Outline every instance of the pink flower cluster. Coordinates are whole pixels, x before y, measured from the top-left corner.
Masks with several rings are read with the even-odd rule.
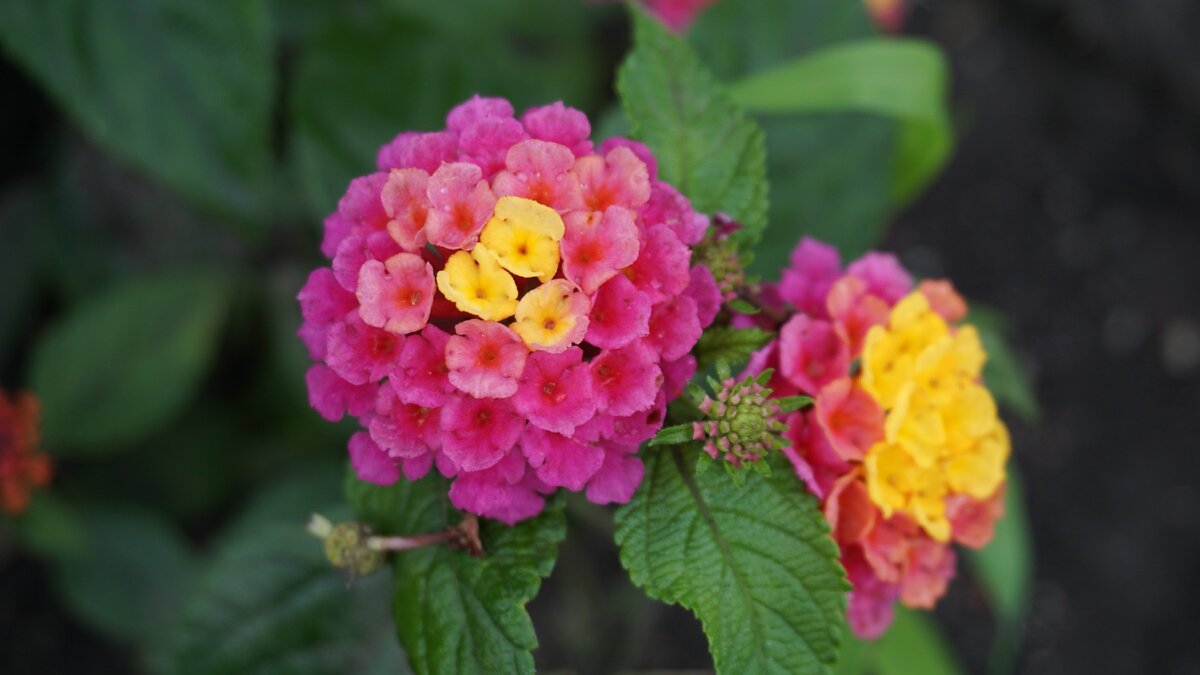
[[[753,316],[735,316],[734,325],[754,325],[779,331],[779,337],[754,354],[747,370],[752,373],[775,369],[770,385],[778,396],[805,394],[815,397],[814,407],[788,415],[785,452],[805,486],[820,499],[842,553],[842,562],[852,583],[848,611],[850,626],[862,638],[876,638],[891,624],[897,599],[909,607],[932,608],[955,574],[956,558],[951,542],[979,548],[989,541],[1003,509],[1003,485],[986,500],[956,494],[934,500],[931,509],[945,509],[936,514],[949,522],[949,536],[934,537],[908,513],[898,510],[886,515],[873,494],[868,465],[872,454],[888,445],[887,423],[902,413],[884,409],[861,382],[861,371],[870,365],[852,366],[861,358],[872,327],[887,327],[899,302],[913,291],[913,279],[893,255],[870,252],[843,269],[837,250],[807,237],[796,246],[778,284],[765,285],[760,301],[769,310]],[[948,324],[962,320],[967,306],[948,281],[923,281],[917,290],[930,310]],[[912,476],[900,479],[935,482],[940,470],[915,468]]]
[[[595,503],[627,502],[644,474],[637,447],[662,427],[666,402],[679,393],[696,369],[689,352],[720,305],[715,280],[705,267],[690,265],[691,246],[700,241],[709,223],[678,191],[656,177],[656,161],[644,145],[617,137],[594,147],[587,116],[560,103],[530,109],[518,118],[507,100],[477,96],[450,111],[445,131],[403,133],[379,150],[376,173],[354,179],[326,223],[322,249],[332,265],[314,270],[298,296],[305,319],[299,333],[315,363],[306,374],[311,404],[327,420],[356,416],[364,427],[348,441],[352,465],[360,479],[380,484],[422,477],[433,467],[453,480],[449,495],[455,507],[512,524],[541,512],[545,495],[560,487],[581,491]],[[558,231],[496,225],[496,246],[480,244],[505,208],[536,216],[535,226],[560,222]],[[536,254],[539,271],[523,273],[517,257]],[[511,259],[497,263],[499,246],[511,247]]]

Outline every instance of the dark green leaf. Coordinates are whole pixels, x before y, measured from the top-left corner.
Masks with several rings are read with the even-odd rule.
[[[992,654],[992,673],[1012,672],[1019,645],[1021,626],[1030,598],[1033,563],[1032,543],[1022,484],[1014,466],[1009,464],[1005,499],[1005,514],[997,523],[994,538],[983,550],[969,552],[969,559],[993,606],[997,621],[997,635]]]
[[[40,557],[55,560],[62,560],[79,557],[85,554],[88,546],[87,534],[79,514],[52,491],[34,493],[28,508],[16,522],[18,534],[24,547]]]
[[[46,225],[48,208],[42,192],[26,186],[4,195],[4,200],[0,207],[0,267],[0,288],[6,289],[0,295],[0,367],[4,363],[9,352],[24,335],[26,320],[32,312],[36,294],[42,283],[42,249],[39,233]]]
[[[702,622],[718,673],[829,673],[838,653],[847,586],[827,524],[814,498],[806,492],[787,463],[774,456],[775,468],[770,477],[748,472],[744,488],[735,487],[722,470],[693,474],[690,461],[676,448],[647,452],[645,480],[629,504],[618,509],[616,537],[622,561],[634,582],[654,598],[691,609]]]
[[[967,321],[976,326],[988,358],[984,368],[983,377],[988,387],[1000,403],[1008,407],[1027,423],[1036,423],[1040,416],[1040,410],[1031,380],[1006,337],[1007,330],[1006,319],[998,310],[973,303]]]
[[[755,328],[740,329],[729,327],[714,327],[705,331],[697,343],[694,351],[701,368],[722,361],[729,363],[740,363],[746,361],[754,351],[765,345],[773,337],[772,333]]]
[[[9,54],[40,82],[66,111],[100,146],[212,208],[243,220],[264,217],[263,188],[269,175],[271,107],[274,99],[273,58],[266,4],[252,0],[216,2],[174,2],[167,0],[93,2],[89,0],[11,0],[0,4],[0,42]]]
[[[635,46],[618,73],[617,88],[635,135],[648,144],[655,153],[661,176],[688,196],[697,210],[708,213],[725,212],[744,226],[734,235],[742,246],[749,247],[759,240],[766,225],[767,207],[766,157],[762,129],[735,106],[689,46],[639,9],[633,9]]]
[[[310,208],[319,215],[332,211],[351,178],[374,171],[377,148],[403,131],[443,128],[446,112],[473,94],[508,97],[518,109],[563,100],[566,104],[587,109],[594,104],[603,71],[596,62],[600,51],[592,42],[584,4],[559,0],[459,0],[451,4],[399,0],[354,5],[325,3],[326,12],[313,35],[301,44],[291,108],[294,154]]]
[[[942,54],[935,46],[919,40],[872,39],[837,45],[752,75],[732,87],[731,94],[736,101],[755,113],[780,114],[851,111],[866,112],[899,120],[900,132],[891,176],[890,197],[894,205],[903,205],[930,181],[944,164],[952,145],[952,132],[946,104],[947,65]]]
[[[889,213],[887,193],[896,140],[896,122],[875,115],[852,112],[761,118],[769,146],[768,163],[771,199],[769,225],[755,253],[752,273],[773,278],[786,263],[789,253],[801,235],[810,235],[837,246],[845,257],[853,257],[875,245],[884,231]],[[877,34],[861,3],[842,0],[722,0],[704,13],[692,31],[697,50],[723,81],[733,82],[783,62],[844,41],[860,39]]]
[[[173,525],[148,509],[89,506],[75,509],[85,538],[82,549],[55,562],[54,573],[57,590],[69,608],[95,629],[115,638],[134,641],[152,641],[164,639],[167,627],[177,618],[185,597],[195,580],[196,564],[181,535]]]
[[[103,452],[144,435],[170,419],[192,396],[212,357],[231,286],[223,276],[204,272],[142,279],[110,291],[82,305],[52,326],[39,342],[33,358],[30,377],[32,389],[41,397],[43,412],[42,428],[45,444],[59,454]]]
[[[303,524],[313,509],[329,513],[325,506],[336,497],[338,467],[324,474],[303,473],[267,489],[218,539],[218,545],[198,590],[189,601],[166,652],[160,656],[160,670],[181,675],[232,675],[276,673],[327,675],[406,672],[403,655],[395,641],[388,609],[389,580],[382,574],[358,580],[350,588],[323,557],[321,543],[306,532]]]
[[[399,638],[409,656],[412,669],[418,673],[477,672],[533,673],[532,651],[538,643],[524,605],[535,596],[544,577],[552,571],[559,541],[566,535],[561,503],[552,502],[541,515],[512,527],[490,520],[480,520],[480,535],[486,555],[479,559],[441,545],[398,553],[394,559],[394,615]],[[386,489],[348,477],[347,494],[359,518],[386,534],[411,534],[439,531],[460,521],[462,516],[450,506],[447,497],[448,482],[435,474],[415,483],[403,480]]]

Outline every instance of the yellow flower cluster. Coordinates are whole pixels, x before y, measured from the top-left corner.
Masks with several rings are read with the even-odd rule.
[[[948,542],[951,532],[944,502],[948,496],[962,493],[976,499],[988,499],[1005,480],[1005,464],[1011,449],[1007,429],[998,417],[993,396],[980,383],[980,373],[986,358],[977,331],[968,324],[953,331],[943,318],[933,311],[923,293],[913,292],[894,306],[886,326],[875,326],[868,332],[863,350],[861,384],[886,411],[885,438],[870,449],[864,461],[869,496],[886,517],[900,511],[912,517],[935,540]]]
[[[563,220],[554,209],[529,199],[507,196],[497,201],[493,214],[480,233],[480,240],[470,252],[459,251],[450,256],[443,270],[437,272],[437,287],[460,310],[490,321],[502,321],[516,315],[518,322],[513,327],[529,346],[553,344],[571,331],[577,321],[569,305],[560,301],[565,293],[552,281],[560,264],[560,244],[565,232]],[[514,277],[537,278],[542,284],[520,298]]]

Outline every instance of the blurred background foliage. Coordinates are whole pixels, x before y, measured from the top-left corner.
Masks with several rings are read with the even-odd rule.
[[[33,390],[43,401],[44,446],[57,462],[56,482],[0,534],[0,625],[23,644],[0,657],[4,672],[125,672],[131,667],[161,673],[394,672],[404,664],[390,626],[385,578],[375,578],[346,591],[301,527],[309,511],[346,514],[339,479],[349,424],[327,425],[308,408],[303,379],[308,359],[294,333],[300,319],[294,296],[318,258],[321,222],[352,177],[372,171],[376,149],[402,130],[438,128],[448,108],[476,92],[508,97],[517,108],[559,100],[588,112],[602,135],[627,128],[612,90],[614,70],[630,44],[627,18],[618,5],[557,0],[345,1],[11,0],[0,4],[1,135],[8,155],[0,173],[0,386]],[[877,33],[859,3],[842,0],[724,0],[704,15],[689,36],[705,63],[766,129],[771,192],[769,225],[753,271],[772,276],[803,232],[834,242],[848,258],[878,244],[889,220],[938,174],[954,139],[946,98],[947,69],[937,50],[924,43],[867,41]],[[596,672],[706,662],[699,629],[688,615],[642,598],[617,565],[609,511],[568,499],[569,534],[553,577],[531,609],[543,644],[538,665]],[[1010,511],[993,546],[973,558],[968,582],[991,596],[998,636],[993,666],[1004,671],[1019,640],[1032,560],[1018,485],[1012,485]],[[886,639],[872,646],[849,643],[841,672],[955,672],[956,659],[929,617],[905,614]],[[1011,411],[1032,422],[1038,407],[996,311],[975,310],[993,356],[986,377]]]

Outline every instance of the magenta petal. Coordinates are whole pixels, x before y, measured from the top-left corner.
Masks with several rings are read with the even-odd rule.
[[[326,420],[336,422],[348,413],[353,416],[361,416],[370,412],[374,405],[377,385],[373,384],[358,386],[347,382],[323,364],[315,364],[305,373],[310,405]]]
[[[913,283],[912,278],[894,255],[880,252],[868,252],[847,267],[846,273],[867,283],[867,292],[883,299],[890,304],[895,304],[911,290]]]
[[[350,313],[345,320],[330,327],[327,338],[326,362],[331,369],[350,383],[358,385],[377,382],[390,374],[399,364],[404,342],[404,337],[384,330],[366,325],[356,314]]]
[[[389,143],[381,147],[377,155],[377,167],[382,171],[411,168],[419,169],[427,173],[432,173],[444,162],[452,162],[456,156],[458,145],[457,133],[450,131],[424,133],[418,132],[406,132],[399,135]]]
[[[433,325],[428,325],[418,334],[410,335],[406,340],[399,360],[398,369],[390,381],[400,400],[407,403],[428,407],[442,406],[455,389],[448,379],[448,368],[445,362],[445,348],[450,336]]]
[[[367,176],[356,178],[349,184],[347,191],[339,201],[336,212],[325,220],[325,234],[321,248],[326,257],[332,257],[344,239],[352,235],[365,236],[373,232],[380,232],[386,229],[388,218],[384,210],[380,197],[383,186],[387,179],[387,173],[380,172]]]
[[[446,118],[447,126],[450,131],[461,133],[467,128],[483,120],[492,118],[511,119],[514,115],[514,110],[511,104],[505,99],[497,97],[482,97],[477,94],[466,101],[451,109]]]
[[[400,470],[397,462],[379,448],[366,432],[357,432],[350,439],[348,447],[351,465],[359,479],[371,483],[384,486],[393,484],[400,478]]]
[[[332,261],[332,268],[336,279],[343,288],[352,292],[356,290],[362,266],[369,260],[383,261],[402,251],[400,247],[387,231],[374,231],[369,233],[351,235],[341,242]]]
[[[427,194],[429,174],[421,169],[410,168],[392,170],[380,196],[390,220],[387,225],[389,235],[406,251],[418,253],[427,241],[424,227],[430,206]]]
[[[597,405],[597,410],[615,416],[622,416],[646,410],[652,406],[662,382],[663,376],[654,356],[650,351],[639,343],[634,343],[620,349],[603,351],[591,361],[590,368]]]
[[[644,474],[644,465],[636,455],[637,445],[605,444],[605,455],[603,464],[587,485],[586,495],[589,501],[598,504],[616,503],[621,504],[628,502],[642,481]]]
[[[649,334],[649,323],[651,312],[650,298],[638,290],[625,275],[616,275],[600,287],[594,298],[585,340],[594,345],[604,348],[619,348]]]
[[[560,101],[549,105],[529,109],[521,117],[522,124],[532,138],[557,143],[569,148],[575,156],[589,155],[594,147],[590,139],[591,126],[585,113],[566,106]]]
[[[442,433],[443,453],[462,471],[478,471],[496,465],[516,443],[524,427],[524,421],[513,412],[511,405],[506,399],[479,399],[466,395],[451,397],[442,410]]]
[[[477,398],[507,398],[515,393],[529,353],[521,338],[509,328],[499,323],[475,319],[460,322],[456,328],[457,335],[450,337],[446,346],[445,356],[449,380],[458,389]]]
[[[585,293],[592,295],[605,282],[617,275],[618,271],[634,263],[639,254],[638,231],[633,211],[615,205],[602,213],[594,211],[576,211],[568,214],[565,220],[565,233],[561,246],[564,277],[576,283]]]
[[[512,146],[506,155],[506,170],[497,174],[493,180],[492,186],[496,196],[515,196],[534,200],[563,212],[580,208],[582,200],[578,179],[570,171],[576,159],[570,149],[556,143],[539,140],[527,140]]]
[[[468,250],[474,246],[480,231],[493,211],[496,199],[478,166],[470,163],[458,162],[444,164],[431,175],[427,185],[427,194],[431,206],[425,224],[425,234],[428,242],[441,247]]]
[[[526,428],[521,440],[522,450],[530,465],[536,469],[539,479],[551,486],[562,486],[574,491],[582,489],[585,484],[600,468],[604,460],[604,450],[591,444],[585,444],[568,437],[531,426]]]
[[[810,318],[806,315],[796,314],[780,329],[780,363],[782,375],[806,393],[814,395],[825,385],[837,379],[849,376],[849,346],[840,338],[831,322]]]
[[[364,263],[360,270],[356,295],[360,305],[359,315],[366,324],[397,334],[406,334],[418,331],[427,324],[434,296],[434,279],[432,266],[418,255],[403,252],[395,255],[382,262],[371,260]]]
[[[675,360],[689,353],[703,332],[698,315],[695,301],[687,295],[680,295],[656,305],[652,309],[649,326],[650,330],[646,342],[666,360]]]
[[[680,240],[671,228],[665,225],[659,224],[647,228],[636,261],[625,271],[638,289],[648,294],[653,302],[657,303],[681,293],[690,283],[689,269],[691,252]]]
[[[694,211],[689,200],[667,183],[653,180],[649,199],[639,210],[639,215],[644,226],[648,228],[658,225],[665,225],[675,233],[679,240],[688,245],[698,244],[703,238],[709,225],[709,218],[703,214]]]
[[[684,292],[696,302],[697,314],[701,327],[706,328],[711,325],[720,309],[722,302],[722,294],[711,271],[705,265],[694,265],[690,271],[690,283]]]
[[[841,274],[840,256],[835,248],[809,237],[803,237],[791,254],[790,266],[783,271],[779,291],[780,297],[797,309],[815,318],[823,318],[827,317],[826,298],[830,288]]]
[[[534,352],[527,359],[519,388],[512,400],[517,411],[528,419],[530,423],[546,430],[564,434],[571,434],[577,426],[590,420],[595,412],[595,403],[592,391],[592,381],[587,365],[582,362],[582,351],[577,347],[572,347],[560,353]]]

